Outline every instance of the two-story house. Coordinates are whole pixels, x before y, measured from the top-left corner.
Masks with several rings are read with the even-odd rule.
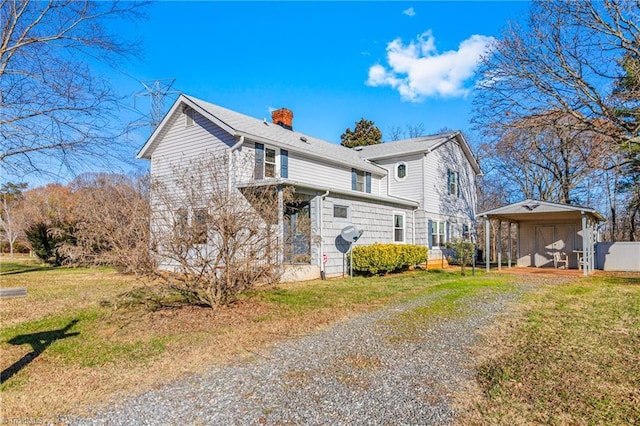
[[[295,223],[302,217],[310,220],[313,238],[309,235],[296,239],[296,246],[289,250],[286,262],[306,265],[307,277],[318,277],[322,269],[328,277],[345,273],[344,241],[340,237],[341,230],[351,224],[364,232],[356,244],[363,245],[378,243],[419,244],[429,246],[429,260],[441,258],[443,245],[449,240],[475,235],[476,179],[482,172],[461,132],[453,132],[352,149],[318,139],[293,130],[293,112],[284,108],[274,111],[271,121],[253,118],[189,96],[181,95],[142,148],[137,157],[151,160],[151,177],[157,180],[170,175],[176,167],[189,167],[190,161],[209,155],[225,155],[229,160],[229,183],[238,190],[249,186],[278,184],[295,187],[295,202],[283,207],[282,214],[288,216],[282,231],[285,235],[298,232]]]

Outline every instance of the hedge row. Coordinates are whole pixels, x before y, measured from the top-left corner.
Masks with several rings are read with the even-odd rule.
[[[352,249],[354,271],[371,274],[384,274],[390,272],[400,271],[412,266],[427,262],[427,255],[428,251],[427,247],[417,245],[397,244],[374,244],[367,246],[357,246]]]

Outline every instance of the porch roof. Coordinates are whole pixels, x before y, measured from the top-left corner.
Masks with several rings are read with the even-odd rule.
[[[477,217],[514,222],[524,222],[546,220],[579,220],[583,212],[598,222],[606,221],[604,217],[594,209],[588,207],[549,202],[530,199],[525,200],[487,211],[478,214]]]
[[[327,192],[356,198],[360,198],[373,201],[398,204],[415,209],[420,205],[418,201],[396,196],[382,196],[363,192],[343,190],[329,187],[320,187],[312,184],[286,179],[277,178],[273,179],[264,179],[247,182],[237,185],[238,188],[245,188],[274,185],[291,186],[297,188],[301,188],[308,189],[319,192]]]

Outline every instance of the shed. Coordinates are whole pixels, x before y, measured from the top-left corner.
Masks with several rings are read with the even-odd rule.
[[[516,230],[516,265],[522,267],[555,267],[554,257],[560,255],[568,260],[568,267],[574,269],[582,268],[584,276],[591,273],[595,266],[595,248],[597,228],[598,223],[606,219],[595,210],[588,207],[529,199],[484,212],[477,215],[485,220],[485,260],[488,271],[490,267],[488,256],[490,252],[490,221],[497,221],[500,231],[504,223],[508,224],[508,266],[512,264],[511,253],[512,230],[514,223]],[[501,239],[498,237],[498,269],[501,269]]]

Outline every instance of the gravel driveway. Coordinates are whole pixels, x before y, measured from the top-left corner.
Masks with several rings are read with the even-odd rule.
[[[172,383],[158,390],[149,391],[133,399],[125,400],[92,418],[74,420],[72,424],[111,425],[234,425],[285,424],[312,425],[450,424],[456,415],[451,399],[452,394],[474,377],[469,363],[470,349],[478,335],[477,330],[490,324],[509,302],[516,300],[521,294],[520,290],[499,294],[489,294],[463,303],[471,307],[469,313],[434,322],[409,338],[399,335],[398,315],[428,303],[434,296],[424,297],[409,303],[394,305],[373,313],[363,314],[337,324],[330,329],[295,340],[281,342],[268,352],[242,363],[214,368],[204,374]]]

